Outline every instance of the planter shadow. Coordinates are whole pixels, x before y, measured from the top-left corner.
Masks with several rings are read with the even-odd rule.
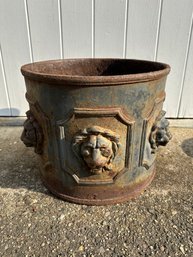
[[[181,145],[181,147],[184,153],[189,156],[192,157],[193,157],[193,138],[189,138],[189,139],[184,140]]]

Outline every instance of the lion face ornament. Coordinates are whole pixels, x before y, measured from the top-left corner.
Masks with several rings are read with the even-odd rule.
[[[161,111],[151,130],[149,141],[152,149],[152,153],[154,154],[159,146],[164,146],[171,140],[172,136],[169,130],[169,123],[167,119],[165,117],[165,111]]]
[[[87,128],[83,130],[77,135],[74,137],[73,146],[74,151],[78,157],[82,158],[92,174],[102,174],[103,172],[107,172],[112,170],[112,163],[117,153],[119,146],[119,136],[112,131],[98,126],[92,126],[94,127]]]

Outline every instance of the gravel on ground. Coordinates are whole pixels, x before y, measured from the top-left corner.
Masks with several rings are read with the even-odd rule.
[[[21,127],[11,127],[1,126],[0,132],[0,256],[5,257],[60,257],[96,257],[100,256],[111,257],[127,256],[132,257],[148,256],[165,257],[184,256],[193,257],[193,133],[193,129],[187,128],[172,128],[173,139],[167,146],[159,149],[157,160],[157,173],[152,183],[145,192],[136,199],[125,203],[109,206],[90,206],[73,204],[61,200],[53,196],[42,184],[39,174],[37,157],[31,148],[26,148],[19,139],[22,129]]]

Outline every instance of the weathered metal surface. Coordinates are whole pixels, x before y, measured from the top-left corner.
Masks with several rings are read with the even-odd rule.
[[[79,203],[100,205],[121,202],[136,196],[151,182],[155,171],[156,150],[159,145],[165,145],[171,138],[168,128],[168,123],[164,116],[162,109],[163,102],[165,98],[165,81],[170,69],[168,65],[154,62],[117,59],[73,59],[42,62],[22,66],[22,72],[25,77],[27,91],[26,96],[30,106],[30,114],[24,125],[24,131],[21,139],[29,146],[36,146],[36,130],[41,131],[41,151],[39,151],[41,160],[41,175],[46,186],[55,194],[66,200]]]

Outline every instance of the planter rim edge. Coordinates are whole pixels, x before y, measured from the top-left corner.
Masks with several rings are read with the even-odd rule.
[[[26,64],[21,67],[21,72],[24,77],[34,80],[38,81],[52,83],[57,84],[80,85],[78,86],[84,85],[91,86],[96,85],[100,86],[107,85],[112,85],[129,84],[145,82],[156,80],[160,79],[167,76],[171,69],[169,65],[161,62],[150,61],[146,60],[136,59],[111,58],[72,58],[70,59],[64,59],[52,60],[42,61],[31,63]],[[122,61],[135,62],[153,65],[157,64],[163,67],[162,69],[154,71],[146,72],[132,74],[116,75],[91,75],[93,76],[87,75],[76,75],[56,74],[47,72],[38,72],[33,70],[33,66],[41,65],[46,64],[54,64],[59,62],[86,61],[93,61],[91,60],[102,61]]]

